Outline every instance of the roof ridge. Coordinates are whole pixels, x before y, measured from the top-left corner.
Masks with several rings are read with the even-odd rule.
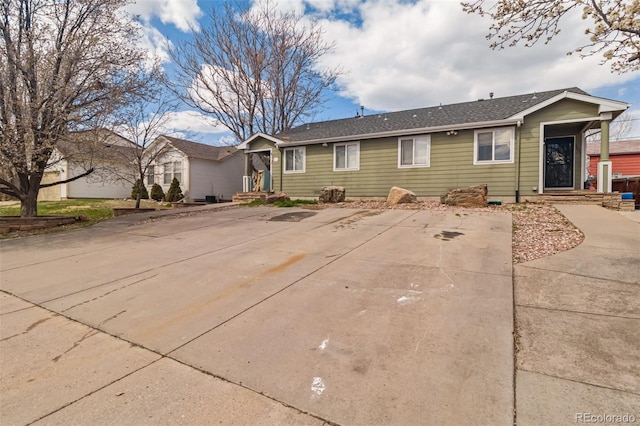
[[[394,111],[380,112],[368,115],[349,117],[305,123],[295,127],[292,129],[298,129],[305,126],[309,126],[322,123],[323,124],[335,123],[343,121],[347,121],[359,118],[360,119],[370,117],[378,117],[384,115],[401,114],[413,112],[424,111],[431,109],[438,109],[448,107],[465,105],[470,104],[474,104],[479,101],[502,101],[530,96],[538,95],[545,96],[552,93],[558,94],[567,91],[577,93],[586,94],[588,93],[575,86],[574,87],[542,91],[535,91],[527,93],[487,99],[481,98],[474,100],[446,104],[442,104]],[[286,131],[279,134],[286,135],[287,131]]]

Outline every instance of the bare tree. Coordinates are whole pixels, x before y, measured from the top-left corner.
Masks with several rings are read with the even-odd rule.
[[[584,31],[590,38],[590,43],[578,47],[573,51],[583,56],[590,56],[601,52],[603,56],[603,63],[611,62],[611,70],[621,73],[640,70],[640,2],[635,0],[499,0],[488,8],[484,8],[485,0],[478,0],[470,2],[461,2],[463,9],[466,13],[476,13],[482,16],[489,16],[493,21],[486,39],[495,40],[490,46],[495,49],[514,46],[523,40],[526,46],[531,46],[543,39],[545,44],[561,31],[559,24],[562,17],[575,10],[581,10],[583,20],[592,20],[592,25]]]
[[[210,15],[210,24],[194,34],[194,40],[177,44],[171,51],[171,56],[177,66],[177,71],[173,80],[174,90],[186,103],[212,116],[231,131],[240,141],[258,132],[275,134],[289,129],[314,111],[321,104],[323,91],[331,87],[340,73],[339,69],[319,70],[318,60],[333,49],[333,45],[323,42],[324,29],[316,22],[308,21],[293,12],[279,12],[269,1],[265,1],[246,9],[226,2],[221,10],[213,10]]]
[[[56,146],[73,131],[94,128],[139,91],[138,71],[146,55],[131,42],[138,39],[138,26],[121,10],[128,0],[0,0],[0,164],[5,173],[0,178],[0,192],[20,199],[22,216],[35,216],[37,212],[37,198],[44,172]],[[67,182],[91,173],[90,169],[80,175],[46,185],[50,186]]]
[[[135,207],[139,208],[145,177],[150,176],[156,177],[154,163],[165,152],[161,147],[152,142],[166,130],[166,126],[171,118],[171,113],[176,111],[177,105],[175,100],[161,83],[162,78],[159,70],[155,69],[147,75],[144,95],[134,98],[122,109],[117,113],[114,128],[120,134],[126,137],[133,143],[127,146],[109,147],[110,152],[104,157],[113,159],[103,167],[106,174],[117,180],[127,182],[133,185],[138,185],[136,203]]]
[[[623,140],[630,137],[630,133],[632,132],[634,118],[628,112],[624,112],[617,118],[613,121],[611,123],[609,131],[609,139],[612,141]],[[599,143],[601,140],[601,129],[599,128],[588,132],[586,139],[588,143]]]

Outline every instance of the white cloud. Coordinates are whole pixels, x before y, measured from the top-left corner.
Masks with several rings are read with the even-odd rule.
[[[167,114],[170,115],[169,116],[165,124],[163,133],[172,133],[179,132],[183,134],[190,132],[213,134],[221,134],[229,132],[227,128],[221,125],[214,119],[196,111],[185,110]]]
[[[163,24],[173,24],[179,29],[184,32],[188,32],[192,26],[196,28],[198,27],[197,19],[202,16],[202,12],[196,0],[135,0],[137,1],[127,6],[127,10],[132,14],[140,16],[140,18],[147,22],[154,16],[157,16]]]
[[[336,42],[336,50],[323,58],[321,65],[329,67],[340,66],[350,72],[337,80],[343,95],[370,109],[383,110],[394,110],[464,101],[486,96],[493,91],[496,97],[575,86],[587,90],[630,80],[635,76],[611,74],[608,65],[599,65],[601,58],[597,56],[583,59],[575,55],[567,56],[566,52],[587,41],[584,32],[586,24],[578,14],[562,21],[563,32],[547,45],[541,44],[528,48],[520,46],[499,51],[491,51],[485,38],[491,21],[462,12],[458,1],[435,1],[423,0],[413,3],[396,0],[375,0],[362,3],[357,7],[362,21],[356,25],[329,15],[322,22],[327,31],[326,40]]]
[[[153,63],[157,60],[162,63],[170,62],[170,57],[167,49],[171,46],[171,42],[157,29],[147,23],[142,23],[140,26],[141,37],[139,41],[140,46],[148,52],[149,63]]]
[[[239,143],[236,137],[232,135],[227,135],[220,137],[217,142],[216,145],[222,145],[229,146],[236,145]]]

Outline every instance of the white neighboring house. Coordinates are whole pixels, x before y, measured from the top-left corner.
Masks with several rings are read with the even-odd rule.
[[[62,181],[75,177],[85,172],[88,168],[92,167],[96,170],[88,176],[62,184],[40,189],[38,201],[57,201],[62,199],[79,198],[95,198],[118,199],[130,198],[131,192],[131,183],[115,178],[112,171],[113,167],[117,167],[110,158],[123,158],[122,152],[115,156],[113,151],[120,150],[125,153],[131,150],[134,146],[133,142],[109,130],[102,129],[88,131],[74,132],[67,140],[60,142],[54,150],[42,180],[42,184]]]
[[[168,136],[158,136],[148,148],[149,152],[156,152],[162,149],[162,153],[149,167],[145,183],[149,192],[154,183],[160,184],[166,194],[174,177],[180,182],[180,186],[185,197],[195,200],[204,200],[208,197],[214,196],[218,200],[230,200],[234,194],[242,190],[242,177],[244,173],[244,158],[242,152],[231,146],[213,146]]]

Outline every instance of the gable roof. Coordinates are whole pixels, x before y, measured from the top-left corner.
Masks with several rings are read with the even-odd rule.
[[[56,148],[62,156],[68,159],[97,159],[111,161],[121,161],[132,158],[132,153],[139,148],[135,143],[110,130],[100,129],[84,130],[70,133],[67,138],[61,140],[56,144]]]
[[[636,139],[632,140],[610,141],[609,146],[609,155],[630,154],[640,154],[640,139]],[[599,156],[601,152],[601,146],[600,142],[595,142],[591,143],[587,143],[587,155],[594,156]]]
[[[238,151],[237,147],[229,146],[214,146],[195,142],[168,136],[161,136],[157,139],[164,139],[174,147],[182,152],[189,157],[217,161],[223,161]]]
[[[474,101],[394,112],[377,114],[305,124],[269,138],[271,140],[275,139],[277,145],[293,145],[406,135],[442,131],[479,128],[515,124],[529,114],[565,98],[598,104],[600,112],[623,111],[629,106],[625,103],[594,97],[576,87],[499,98],[481,99]],[[246,149],[248,144],[257,136],[256,134],[238,146],[239,149]],[[260,134],[261,138],[267,136]]]

